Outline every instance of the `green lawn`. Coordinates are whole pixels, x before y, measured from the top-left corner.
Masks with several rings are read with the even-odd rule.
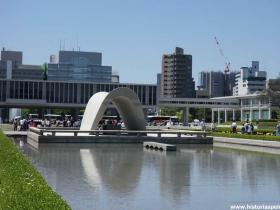
[[[211,132],[207,135],[212,136],[220,137],[235,138],[246,139],[259,140],[276,141],[280,141],[280,136],[276,136],[262,135],[257,135],[241,134],[226,133],[220,132]]]
[[[11,209],[30,210],[34,209],[38,210],[47,209],[53,210],[60,209],[70,209],[69,205],[55,192],[51,189],[43,178],[40,174],[30,163],[27,159],[7,137],[0,130],[0,209],[3,210]]]

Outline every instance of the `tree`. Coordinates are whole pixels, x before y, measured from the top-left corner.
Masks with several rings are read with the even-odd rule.
[[[182,122],[183,118],[183,110],[179,108],[178,108],[162,107],[160,110],[160,115],[167,116],[177,116],[179,121]]]

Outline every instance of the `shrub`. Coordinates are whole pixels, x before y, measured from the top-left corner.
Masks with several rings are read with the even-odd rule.
[[[274,128],[274,130],[270,129],[254,129],[254,132],[253,133],[257,135],[268,135],[266,134],[274,135],[276,132]],[[230,127],[216,127],[214,131],[216,132],[227,133],[232,133],[232,131]],[[237,132],[241,132],[241,129],[239,128],[237,128]]]
[[[258,129],[264,129],[269,130],[267,129],[274,130],[275,130],[277,125],[277,121],[275,122],[259,122],[258,127]]]
[[[229,127],[217,127],[213,130],[216,132],[231,133],[232,131],[233,130]],[[237,128],[237,132],[240,132],[240,128]]]

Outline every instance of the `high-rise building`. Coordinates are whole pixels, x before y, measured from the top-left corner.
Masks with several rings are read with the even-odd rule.
[[[188,55],[184,54],[184,50],[182,48],[176,47],[174,54],[164,54],[162,57],[162,63],[161,86],[161,97],[180,98],[191,98],[195,97],[195,87],[194,80],[192,76],[192,55]]]
[[[209,72],[200,72],[199,77],[199,89],[207,90],[205,91],[207,92],[209,97],[219,97],[224,96],[224,73],[220,71],[215,72],[213,71]]]
[[[228,78],[225,78],[225,89],[224,94],[225,92],[224,96],[231,96],[233,95],[233,91],[235,84],[235,80],[236,74],[239,72],[237,71],[233,71],[229,72],[226,76]]]
[[[58,63],[48,63],[48,80],[57,81],[72,81],[95,82],[112,82],[112,66],[102,66],[102,53],[93,52],[71,51],[59,51],[59,56]]]
[[[233,92],[233,87],[235,83],[235,76],[236,72],[231,72],[226,75],[221,71],[204,71],[199,73],[199,87],[198,85],[199,90],[203,90],[207,92],[208,93],[208,97],[214,97],[231,96]]]
[[[266,71],[260,71],[259,68],[259,62],[257,61],[252,61],[252,66],[250,67],[241,67],[240,71],[236,74],[235,80],[235,84],[233,92],[234,97],[235,96],[242,96],[246,95],[251,94],[265,90],[266,86],[266,79],[267,75]]]
[[[157,100],[157,104],[159,104],[160,95],[161,87],[161,78],[162,76],[159,72],[157,75],[157,94],[156,92]]]

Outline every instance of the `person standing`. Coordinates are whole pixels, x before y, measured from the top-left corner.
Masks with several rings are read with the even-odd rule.
[[[233,120],[231,127],[232,133],[237,133],[237,123],[234,121]]]
[[[245,124],[243,122],[241,129],[241,134],[245,134],[246,133]]]
[[[14,131],[17,131],[17,119],[14,119],[13,122],[14,127]]]
[[[276,136],[280,136],[280,123],[278,123],[278,125],[276,127]]]
[[[252,129],[251,122],[249,123],[247,123],[247,128],[246,131],[247,129],[247,134],[252,134]]]

